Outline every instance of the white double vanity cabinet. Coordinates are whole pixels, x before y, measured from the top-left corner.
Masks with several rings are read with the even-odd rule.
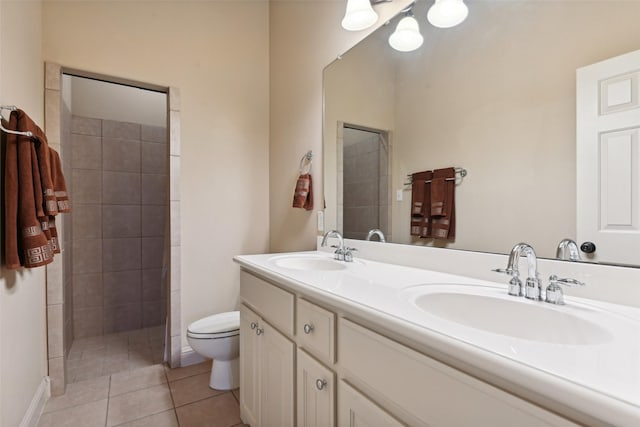
[[[568,426],[577,425],[562,416],[439,361],[412,343],[410,326],[403,336],[385,328],[386,317],[384,313],[365,315],[366,307],[353,308],[356,304],[306,285],[303,280],[284,277],[276,272],[257,267],[251,260],[253,256],[235,258],[241,264],[240,405],[242,421],[254,427],[298,427],[367,426],[379,427],[414,426]]]

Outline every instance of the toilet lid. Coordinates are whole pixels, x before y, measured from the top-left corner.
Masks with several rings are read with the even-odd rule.
[[[227,333],[238,330],[240,325],[240,318],[239,311],[234,311],[232,312],[228,312],[212,315],[191,323],[188,327],[188,332],[199,334],[218,334]]]

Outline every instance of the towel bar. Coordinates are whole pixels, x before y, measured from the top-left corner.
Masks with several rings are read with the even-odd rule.
[[[455,173],[460,175],[460,179],[466,177],[468,173],[466,169],[461,167],[455,167]],[[408,174],[406,175],[409,181],[404,183],[405,186],[411,186],[413,182],[412,178],[413,176],[412,174]],[[454,181],[457,179],[455,178],[445,178],[445,181]],[[433,181],[431,180],[425,180],[425,183],[430,183]]]
[[[2,121],[0,119],[0,130],[4,131],[6,133],[25,136],[29,137],[33,137],[33,133],[29,131],[25,132],[16,131],[7,129],[2,125]],[[15,111],[18,109],[15,106],[11,105],[0,105],[0,110],[4,110]]]

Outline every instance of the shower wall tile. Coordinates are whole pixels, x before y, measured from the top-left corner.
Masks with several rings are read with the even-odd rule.
[[[170,242],[170,246],[180,246],[181,242],[181,229],[179,225],[181,216],[181,203],[178,201],[170,201],[170,216],[172,220],[176,222],[176,224],[171,230]]]
[[[151,174],[142,174],[142,204],[149,205],[166,205],[167,201],[167,175]]]
[[[62,304],[54,304],[52,305],[47,305],[47,331],[48,337],[47,341],[48,347],[48,358],[62,357],[64,353],[63,333],[64,327],[63,307]]]
[[[167,139],[167,134],[166,127],[155,126],[147,125],[141,125],[141,140],[143,141],[155,143],[166,143]]]
[[[129,304],[138,303],[142,301],[141,270],[133,270],[131,271],[109,272],[103,273],[104,281],[104,306],[107,307],[121,306]]]
[[[155,301],[144,301],[142,304],[142,319],[143,327],[147,327],[156,326],[162,324],[162,320],[161,316],[162,312],[161,307],[161,300]]]
[[[140,205],[104,205],[102,208],[102,232],[104,238],[140,237],[141,233],[141,210]]]
[[[47,295],[46,300],[48,305],[53,304],[62,304],[64,297],[63,268],[63,257],[55,256],[52,263],[51,263],[46,266],[47,276],[47,287],[46,285]]]
[[[142,268],[147,269],[162,268],[162,263],[164,248],[164,238],[160,237],[152,237],[150,238],[146,237],[142,239]]]
[[[92,274],[78,274],[73,277],[73,303],[75,308],[79,309],[93,307],[102,307],[104,302],[103,291],[103,283],[102,274],[98,273]]]
[[[91,307],[93,308],[78,309],[74,309],[74,324],[73,326],[75,339],[99,335],[103,334],[103,307]]]
[[[136,303],[113,307],[106,307],[104,317],[104,326],[105,334],[125,331],[134,329],[138,329],[142,327],[142,320],[140,304]]]
[[[45,64],[45,88],[48,89],[61,90],[61,65],[47,62]]]
[[[141,125],[139,124],[108,120],[103,120],[102,131],[102,136],[105,138],[111,138],[133,140],[140,140],[141,136]]]
[[[140,238],[118,238],[116,239],[103,239],[103,271],[108,272],[115,271],[138,270],[141,268],[141,255]]]
[[[102,138],[103,160],[102,167],[104,171],[133,172],[140,173],[141,162],[140,141],[130,140]]]
[[[103,181],[103,204],[139,204],[141,199],[140,196],[140,174],[135,173],[115,172],[105,172],[102,173]]]
[[[181,167],[180,162],[180,157],[171,155],[170,158],[170,201],[177,201],[181,200],[180,185],[180,171]]]
[[[72,245],[73,267],[73,271],[74,275],[78,274],[93,273],[98,273],[102,272],[103,249],[101,239],[82,239],[78,240],[74,240]]]
[[[141,157],[142,171],[143,173],[162,174],[166,174],[168,158],[167,145],[162,143],[141,142]]]
[[[71,121],[71,133],[96,136],[101,136],[102,130],[102,120],[93,118],[89,118],[76,116],[72,116]]]
[[[142,272],[142,301],[152,301],[161,299],[162,295],[161,288],[162,290],[162,285],[161,281],[162,277],[162,269],[143,269]]]
[[[59,144],[61,140],[61,111],[60,104],[61,106],[60,90],[45,89],[45,117],[47,117],[44,128],[48,141],[53,144]]]
[[[74,240],[90,238],[102,238],[102,210],[100,204],[75,204],[73,207],[72,219],[73,235]]]
[[[71,202],[75,208],[75,204],[102,203],[102,173],[99,171],[73,169],[72,172],[72,185]]]
[[[142,236],[147,237],[162,236],[164,235],[165,219],[165,206],[151,205],[142,205],[142,209],[141,226]]]
[[[100,170],[102,162],[102,142],[100,136],[94,136],[78,134],[71,134],[71,162],[72,168],[81,169]]]

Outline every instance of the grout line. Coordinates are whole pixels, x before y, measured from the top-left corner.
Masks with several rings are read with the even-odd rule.
[[[185,403],[178,406],[174,406],[174,409],[181,408],[185,406],[186,406],[204,401],[210,399],[216,398],[224,395],[230,392],[228,391],[221,391],[220,393],[212,396],[209,396]]]

